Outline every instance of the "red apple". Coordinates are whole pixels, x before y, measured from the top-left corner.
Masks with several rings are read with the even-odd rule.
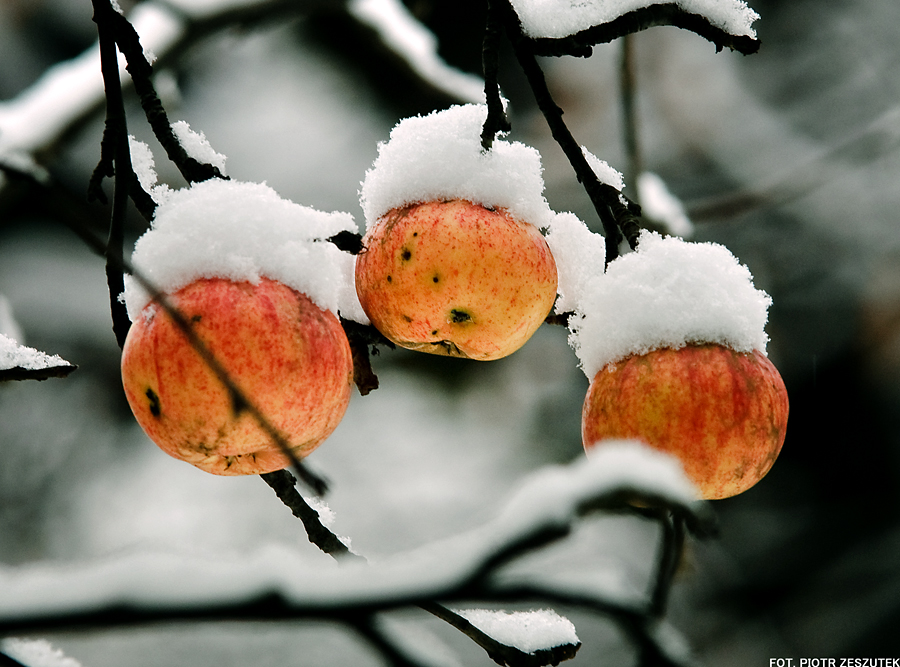
[[[273,280],[263,278],[256,284],[215,278],[198,280],[172,294],[171,300],[248,399],[285,435],[297,457],[307,456],[336,428],[348,405],[352,378],[351,348],[337,317],[317,306],[307,296]],[[177,325],[161,308],[151,302],[130,328],[122,354],[122,375],[125,392],[134,415],[148,436],[165,452],[211,473],[225,475],[261,474],[288,467],[289,460],[248,411],[236,412],[227,390],[194,349]]]
[[[504,211],[457,199],[449,201],[435,201],[395,208],[380,218],[364,237],[365,250],[356,257],[356,288],[362,307],[376,328],[391,341],[402,347],[435,354],[489,360],[505,357],[521,347],[534,333],[552,309],[557,289],[557,267],[546,242],[537,227],[512,217]]]
[[[761,352],[739,353],[720,345],[690,345],[677,349],[666,348],[632,356],[600,370],[591,382],[583,409],[582,434],[585,448],[601,447],[605,438],[635,438],[680,459],[688,476],[706,499],[718,499],[737,495],[755,484],[769,471],[780,451],[785,437],[788,414],[788,396],[780,375],[772,363]]]

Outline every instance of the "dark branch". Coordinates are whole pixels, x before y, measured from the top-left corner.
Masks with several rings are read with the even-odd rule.
[[[292,511],[293,515],[301,520],[306,531],[309,541],[325,553],[334,557],[345,556],[360,557],[352,553],[349,549],[338,537],[322,524],[319,515],[306,501],[296,489],[295,484],[296,480],[286,469],[260,475],[263,479],[275,492],[278,498]]]
[[[119,13],[113,12],[114,16],[110,16],[110,26],[116,43],[126,58],[127,64],[126,68],[130,75],[148,121],[157,139],[163,147],[170,160],[174,163],[187,181],[192,183],[205,181],[211,178],[227,178],[215,166],[203,163],[188,155],[174,133],[165,110],[155,90],[152,80],[152,67],[146,58],[137,33],[129,21]]]
[[[502,27],[502,23],[496,1],[487,0],[487,15],[482,52],[482,62],[485,85],[485,95],[487,106],[487,114],[483,128],[481,138],[482,147],[486,151],[490,149],[494,139],[499,132],[508,132],[511,128],[510,123],[504,109],[501,97],[498,79],[499,69],[499,44]]]
[[[63,365],[37,369],[27,369],[20,367],[15,367],[4,369],[0,369],[0,382],[13,381],[33,380],[42,381],[51,378],[65,378],[72,372],[77,369],[77,365]]]
[[[507,33],[512,43],[515,54],[554,139],[563,151],[573,168],[579,181],[585,189],[603,225],[606,242],[606,260],[607,264],[618,256],[618,243],[620,236],[620,220],[627,226],[629,243],[633,237],[634,217],[640,214],[640,207],[627,199],[615,188],[599,181],[581,149],[562,119],[563,111],[553,100],[542,71],[529,47],[529,42],[523,37],[517,17],[507,1],[505,5]]]
[[[94,11],[93,19],[98,28],[102,71],[107,103],[107,113],[101,148],[101,160],[91,179],[89,187],[89,196],[97,197],[101,192],[99,182],[104,175],[115,174],[114,198],[105,255],[107,259],[106,272],[113,329],[119,348],[123,347],[131,324],[124,304],[118,300],[124,289],[124,279],[120,260],[124,251],[124,228],[128,201],[132,188],[132,183],[137,181],[132,168],[124,102],[119,74],[117,49],[115,39],[112,33],[115,17],[121,17],[112,7],[109,0],[92,0]]]
[[[25,667],[27,666],[9,656],[4,652],[0,652],[0,667]]]
[[[748,55],[758,52],[760,41],[747,36],[736,36],[710,24],[705,17],[684,11],[674,3],[652,5],[631,11],[608,23],[598,25],[564,38],[538,38],[530,40],[533,53],[543,56],[565,56],[587,57],[591,55],[593,45],[611,42],[626,35],[636,33],[653,27],[664,26],[673,26],[693,32],[715,44],[717,51],[727,48]]]

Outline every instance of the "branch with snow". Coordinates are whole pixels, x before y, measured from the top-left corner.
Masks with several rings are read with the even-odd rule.
[[[349,562],[312,569],[293,552],[273,545],[247,558],[200,559],[193,556],[143,553],[80,565],[38,565],[0,568],[0,635],[51,631],[58,628],[117,627],[139,625],[162,620],[248,620],[330,618],[350,626],[366,615],[398,608],[442,602],[542,601],[571,603],[614,618],[628,633],[666,653],[658,632],[661,624],[650,600],[596,587],[571,590],[535,575],[510,577],[503,568],[528,553],[564,538],[581,517],[595,511],[656,507],[682,518],[688,530],[703,536],[713,528],[709,506],[696,500],[696,492],[676,461],[636,442],[610,443],[595,457],[581,459],[570,465],[545,468],[527,479],[494,520],[465,534],[377,564]],[[558,645],[571,645],[572,634],[564,623],[552,622],[553,638],[526,655]]]
[[[0,382],[32,379],[37,380],[66,377],[78,367],[56,355],[51,355],[33,348],[20,344],[12,338],[0,332]]]
[[[590,56],[593,45],[610,42],[621,37],[658,26],[673,26],[693,32],[716,45],[717,50],[728,48],[746,55],[758,52],[759,44],[752,24],[760,16],[741,0],[679,0],[663,3],[653,3],[646,0],[610,0],[587,3],[570,0],[508,0],[514,9],[535,54],[546,56]]]

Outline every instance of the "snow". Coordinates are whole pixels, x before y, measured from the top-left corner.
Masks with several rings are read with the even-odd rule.
[[[556,214],[545,238],[557,265],[558,277],[558,297],[555,303],[555,313],[573,312],[581,300],[584,287],[591,277],[602,271],[605,264],[606,249],[604,237],[589,230],[585,223],[572,213],[565,212]]]
[[[490,151],[484,152],[481,145],[481,134],[487,111],[486,105],[468,104],[402,120],[392,129],[389,141],[380,143],[374,165],[366,174],[360,194],[367,227],[371,227],[383,215],[394,208],[409,204],[435,200],[462,199],[487,206],[505,209],[515,218],[545,229],[552,219],[553,214],[543,195],[544,186],[540,156],[536,149],[517,142],[495,139]]]
[[[155,161],[150,147],[145,143],[138,140],[130,134],[129,139],[132,168],[141,186],[158,205],[168,197],[170,190],[169,186],[165,184],[157,184],[158,177],[155,167]]]
[[[532,654],[539,650],[565,645],[575,645],[580,643],[574,625],[566,618],[549,609],[510,613],[485,609],[461,609],[456,612],[487,634],[505,645],[515,647],[526,653]]]
[[[533,38],[560,38],[572,35],[596,25],[608,23],[629,12],[658,3],[653,0],[595,0],[591,1],[577,0],[512,0],[512,4],[521,22],[526,35]],[[757,37],[752,25],[760,16],[742,0],[673,0],[683,11],[705,17],[711,24],[732,35]]]
[[[92,610],[121,603],[147,608],[192,606],[252,600],[258,596],[277,592],[290,604],[321,609],[395,601],[406,596],[435,597],[462,584],[510,544],[521,544],[549,529],[569,526],[602,498],[623,490],[639,490],[683,507],[697,500],[697,494],[676,459],[634,441],[610,441],[589,457],[580,457],[571,465],[545,467],[527,478],[497,517],[475,529],[375,563],[337,562],[322,558],[316,566],[296,549],[277,544],[264,545],[251,554],[222,553],[200,554],[153,551],[123,553],[83,563],[33,563],[21,566],[0,565],[0,620]],[[554,637],[562,636],[561,622],[555,621]]]
[[[132,258],[134,268],[160,290],[169,294],[200,278],[220,277],[235,281],[258,282],[261,277],[273,279],[307,295],[320,307],[360,322],[367,322],[357,298],[353,280],[354,258],[325,240],[341,231],[357,231],[350,213],[325,213],[284,199],[265,184],[212,179],[168,194],[157,207],[151,229],[138,239]],[[124,298],[130,318],[134,321],[151,298],[132,276],[126,276]]]
[[[403,57],[416,74],[435,87],[461,100],[475,103],[484,102],[484,83],[482,79],[449,66],[438,56],[437,39],[424,25],[417,21],[403,3],[398,0],[351,0],[347,9],[356,19],[377,31],[385,43],[396,53]]]
[[[681,201],[671,193],[662,178],[652,172],[643,172],[638,176],[637,188],[643,216],[663,226],[669,234],[685,238],[692,237],[694,230],[693,225],[687,214]]]
[[[48,641],[42,639],[32,640],[12,637],[0,640],[0,651],[28,667],[81,667],[81,662],[67,656],[59,649],[54,648]]]
[[[181,145],[189,156],[201,163],[208,164],[218,168],[223,175],[226,173],[225,168],[226,157],[213,149],[203,132],[194,132],[185,120],[171,122],[171,127]]]
[[[71,366],[71,364],[57,355],[50,355],[30,347],[22,345],[12,338],[0,332],[0,370],[8,370],[14,368],[21,368],[27,370],[38,370],[51,368]]]
[[[612,167],[605,161],[597,157],[582,145],[581,150],[589,165],[600,182],[612,186],[621,192],[625,187],[623,175],[617,170]]]
[[[690,242],[645,231],[640,237],[637,250],[611,261],[606,273],[593,276],[585,287],[575,317],[570,320],[570,343],[575,350],[585,373],[591,380],[601,368],[627,357],[666,347],[679,348],[691,343],[715,343],[729,347],[739,352],[765,351],[768,338],[764,329],[771,300],[766,293],[754,287],[749,269],[738,261],[727,248],[718,244]]]

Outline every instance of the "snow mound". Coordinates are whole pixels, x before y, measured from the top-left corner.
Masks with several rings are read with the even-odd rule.
[[[72,365],[57,355],[51,355],[30,347],[20,344],[14,339],[0,332],[0,370],[7,370],[15,368],[21,368],[27,370],[41,370],[51,368],[70,366]]]
[[[503,644],[517,648],[525,653],[532,654],[539,650],[549,649],[564,645],[576,645],[580,643],[574,626],[571,621],[550,609],[545,609],[520,612],[509,612],[484,609],[461,609],[456,612],[482,631]]]
[[[665,347],[679,348],[691,343],[714,343],[727,346],[739,352],[759,351],[764,353],[768,338],[764,329],[771,298],[753,285],[751,272],[722,245],[711,243],[694,243],[645,231],[640,238],[637,251],[622,256],[611,262],[605,274],[599,273],[588,280],[571,323],[569,342],[575,350],[585,373],[591,380],[600,369],[633,354],[642,354]]]
[[[360,322],[368,323],[356,296],[354,282],[354,258],[326,240],[341,231],[356,232],[357,228],[350,213],[325,213],[284,199],[265,184],[213,179],[165,194],[158,206],[151,227],[137,242],[132,258],[133,267],[164,293],[171,293],[198,279],[215,277],[255,283],[262,277],[273,279],[307,295],[320,307]],[[132,276],[126,276],[124,298],[130,319],[134,322],[151,297]]]
[[[520,143],[495,139],[489,152],[482,151],[481,132],[487,113],[486,105],[468,104],[402,120],[392,130],[388,142],[380,142],[378,157],[362,183],[360,197],[367,227],[371,227],[384,214],[396,207],[433,200],[462,199],[487,206],[506,209],[513,217],[544,229],[552,219],[553,214],[543,195],[544,186],[540,156],[537,150]]]

